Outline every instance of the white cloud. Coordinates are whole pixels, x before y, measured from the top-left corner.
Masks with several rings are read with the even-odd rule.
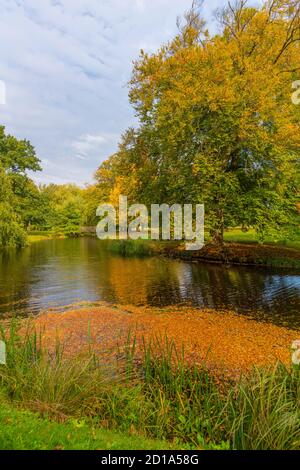
[[[0,107],[0,124],[6,125],[7,131],[32,142],[43,161],[44,173],[35,176],[40,181],[74,181],[81,184],[90,180],[97,166],[117,149],[118,137],[124,130],[135,122],[134,114],[128,102],[126,84],[130,77],[132,62],[138,55],[141,44],[145,49],[154,50],[174,35],[176,30],[176,17],[184,12],[191,4],[190,0],[13,0],[0,0],[0,79],[6,83],[6,105]],[[224,4],[225,0],[206,0],[204,10],[208,18],[215,7]]]
[[[0,105],[5,105],[6,103],[6,88],[5,84],[1,79],[0,82]]]
[[[136,0],[136,4],[137,8],[142,10],[146,7],[145,6],[146,1],[144,0]]]
[[[90,152],[102,144],[107,142],[107,140],[101,135],[93,135],[87,134],[83,136],[82,136],[77,140],[72,143],[72,147],[76,152],[75,157],[82,159],[87,159]]]

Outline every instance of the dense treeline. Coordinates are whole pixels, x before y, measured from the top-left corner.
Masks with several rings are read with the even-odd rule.
[[[255,228],[262,239],[271,236],[290,237],[299,228],[299,191],[300,107],[292,103],[292,83],[299,79],[300,67],[300,0],[269,0],[261,7],[249,7],[241,0],[218,13],[219,33],[211,37],[199,12],[199,2],[194,1],[191,9],[178,24],[179,30],[176,37],[153,54],[143,52],[134,64],[129,97],[139,119],[139,127],[127,129],[122,137],[118,151],[101,165],[95,175],[96,183],[82,189],[72,185],[36,186],[26,172],[40,170],[40,163],[31,144],[5,134],[4,128],[0,126],[0,246],[23,245],[28,230],[43,230],[70,235],[77,234],[81,225],[96,225],[96,207],[104,201],[117,205],[120,194],[127,195],[130,203],[143,203],[149,206],[153,203],[204,203],[206,210],[206,227],[215,243],[223,243],[224,230],[229,227]]]
[[[36,155],[34,147],[27,140],[19,140],[12,136],[6,134],[4,126],[0,126],[0,248],[7,247],[23,246],[26,242],[27,234],[33,231],[45,231],[50,234],[72,236],[77,235],[82,225],[94,225],[96,221],[95,217],[97,205],[101,199],[97,188],[92,186],[83,189],[73,184],[55,185],[57,184],[37,185],[28,175],[28,171],[41,171],[40,161]]]
[[[38,186],[28,177],[27,170],[36,171],[41,169],[39,160],[32,145],[27,140],[18,140],[14,137],[6,134],[3,125],[0,129],[0,248],[6,247],[23,246],[26,242],[26,234],[33,230],[49,232],[55,234],[73,235],[78,233],[80,226],[86,222],[84,206],[84,190],[74,185],[42,185]]]
[[[39,161],[31,144],[25,140],[17,140],[15,137],[5,134],[5,130],[2,125],[0,128],[0,247],[13,246],[20,246],[24,244],[26,239],[26,226],[36,210],[33,200],[35,196],[36,187],[26,175],[26,170],[31,170],[36,171],[40,169]]]

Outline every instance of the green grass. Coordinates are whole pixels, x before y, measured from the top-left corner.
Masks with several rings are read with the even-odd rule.
[[[225,427],[229,430],[231,437],[231,445],[233,449],[252,450],[300,450],[300,410],[299,406],[300,394],[300,368],[295,366],[291,371],[286,369],[283,365],[278,364],[275,368],[267,370],[255,370],[249,380],[242,379],[236,391],[231,390],[226,407],[226,414]]]
[[[140,436],[134,436],[94,427],[81,420],[72,419],[64,423],[58,423],[45,418],[44,419],[32,412],[19,410],[12,406],[5,403],[1,402],[0,413],[0,450],[7,450],[101,450],[146,450],[171,449],[170,444],[160,441],[149,440]]]
[[[46,240],[50,240],[56,238],[64,238],[64,234],[60,233],[55,233],[52,231],[30,231],[28,234],[27,238],[27,242],[30,244],[41,241]]]
[[[133,240],[112,240],[110,241],[103,241],[103,247],[110,252],[113,253],[125,256],[150,256],[167,251],[171,249],[175,250],[179,243],[172,241]],[[244,232],[238,228],[234,228],[225,232],[224,237],[225,242],[229,242],[241,244],[258,244],[260,241],[258,235],[254,229]],[[300,250],[300,233],[298,233],[294,239],[280,239],[276,240],[272,239],[263,240],[265,245],[277,246],[284,248],[290,248]],[[53,238],[56,234],[45,231],[43,232],[30,232],[28,236],[28,241],[32,243]],[[274,260],[274,265],[282,266],[282,260]],[[285,262],[290,265],[290,260]],[[209,242],[209,237],[205,240]]]
[[[158,338],[150,343],[143,343],[137,348],[136,339],[130,335],[126,344],[118,349],[116,362],[105,364],[91,351],[88,355],[66,359],[59,343],[51,353],[43,346],[40,335],[31,330],[20,336],[17,324],[13,321],[8,332],[1,331],[7,347],[7,366],[0,366],[0,393],[4,403],[2,415],[4,420],[12,414],[11,426],[0,432],[5,446],[43,446],[48,436],[50,446],[62,445],[65,449],[71,446],[98,446],[97,439],[105,439],[102,448],[108,448],[129,445],[128,436],[142,436],[132,441],[132,446],[149,446],[149,439],[154,440],[150,446],[164,446],[163,442],[168,441],[171,448],[229,449],[250,450],[260,449],[271,450],[291,450],[300,448],[300,367],[288,369],[279,363],[272,369],[255,370],[249,377],[244,377],[237,383],[221,377],[216,380],[205,366],[188,367],[184,359],[184,351],[178,351],[168,338]],[[41,441],[32,429],[31,434],[26,432],[26,421],[30,429],[32,420],[38,420],[36,429],[41,429]],[[20,415],[20,407],[38,415]],[[19,438],[14,445],[9,438],[15,434]],[[66,440],[73,429],[74,440]],[[23,416],[24,428],[20,424]],[[108,436],[115,436],[112,441]],[[104,433],[109,429],[112,433]],[[8,409],[5,403],[10,403]]]
[[[224,238],[226,242],[242,243],[257,243],[258,241],[255,230],[249,230],[248,232],[244,232],[240,229],[232,229],[227,231],[226,231],[224,235]]]
[[[159,254],[167,254],[172,253],[173,255],[180,254],[182,257],[182,251],[177,251],[181,243],[174,241],[131,240],[121,241],[117,240],[115,241],[107,241],[103,242],[103,247],[110,252],[125,256],[151,256]],[[299,260],[295,259],[290,255],[285,252],[285,256],[281,256],[280,249],[277,256],[270,257],[270,253],[266,255],[265,259],[260,259],[256,253],[254,248],[252,260],[254,264],[278,267],[284,267],[299,268]],[[236,228],[225,232],[224,236],[225,242],[241,244],[249,244],[258,245],[260,241],[254,229],[244,232],[240,229]],[[280,248],[290,248],[300,250],[300,233],[292,240],[283,239],[279,240],[270,239],[264,241],[264,246],[276,246]],[[189,259],[190,253],[186,251],[186,258]]]
[[[255,230],[254,229],[244,232],[240,229],[236,228],[225,232],[224,237],[225,241],[228,242],[240,243],[249,244],[255,244],[259,243],[259,239]],[[294,240],[284,239],[279,240],[265,239],[264,244],[268,245],[272,245],[300,250],[300,232]]]
[[[43,235],[28,235],[27,239],[30,244],[33,243],[45,240],[49,240],[50,238],[49,236]]]

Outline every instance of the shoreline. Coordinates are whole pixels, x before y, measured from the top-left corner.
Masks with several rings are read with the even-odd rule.
[[[244,243],[226,241],[221,247],[207,242],[201,250],[191,251],[186,251],[184,242],[168,241],[138,240],[108,240],[104,242],[109,250],[123,255],[161,256],[193,262],[202,262],[227,265],[246,266],[274,267],[292,269],[300,269],[300,250],[281,245],[261,244],[254,242],[242,242]],[[38,233],[28,236],[29,245],[41,241],[65,239],[68,237],[62,236],[53,236],[41,234],[41,237]],[[69,238],[97,238],[91,233],[82,233],[75,237]]]
[[[226,242],[223,246],[220,247],[210,244],[205,245],[203,249],[199,251],[186,251],[182,245],[177,246],[164,249],[163,254],[173,258],[179,258],[187,261],[202,262],[200,261],[219,264],[242,266],[280,267],[285,268],[300,268],[300,251],[295,249],[282,247],[273,245],[268,245],[233,243]]]

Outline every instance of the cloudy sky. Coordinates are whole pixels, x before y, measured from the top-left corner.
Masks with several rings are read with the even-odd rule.
[[[37,182],[75,182],[82,185],[92,180],[93,174],[99,164],[116,150],[120,134],[136,121],[128,100],[127,83],[130,77],[132,62],[137,57],[141,48],[147,51],[153,51],[173,37],[176,31],[176,17],[184,12],[191,4],[191,0],[0,0],[0,79],[6,84],[6,105],[0,105],[0,123],[5,125],[8,132],[31,141],[42,161],[43,171],[33,177]],[[227,0],[204,0],[203,13],[213,29],[212,12],[224,4]]]

